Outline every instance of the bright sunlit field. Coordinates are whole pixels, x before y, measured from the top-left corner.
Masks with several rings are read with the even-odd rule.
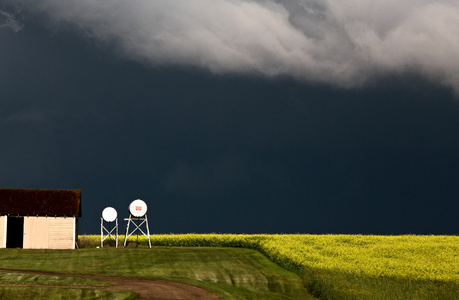
[[[148,240],[142,236],[132,236],[128,241],[128,246],[123,248],[124,235],[119,237],[119,248],[115,250],[113,241],[108,241],[100,250],[100,235],[84,235],[79,237],[80,250],[36,250],[4,249],[0,251],[0,268],[83,274],[91,274],[164,279],[189,283],[206,288],[220,295],[225,299],[312,299],[307,293],[321,299],[459,299],[459,236],[419,236],[413,235],[393,236],[345,235],[247,235],[225,234],[169,234],[151,236],[152,249],[148,249]]]
[[[413,235],[391,236],[349,235],[245,235],[221,234],[186,234],[180,235],[169,234],[165,235],[151,235],[152,246],[198,246],[239,247],[259,250],[273,260],[289,268],[294,268],[298,269],[307,268],[336,271],[342,271],[373,276],[378,276],[459,282],[459,236],[421,236]],[[92,239],[91,245],[100,243],[100,235],[93,235],[80,237]],[[147,238],[139,235],[139,243],[147,246]],[[120,236],[120,245],[121,247],[125,236]],[[127,241],[135,241],[137,237],[133,236]]]
[[[430,299],[434,298],[451,299],[459,299],[459,236],[424,236],[412,235],[390,236],[352,235],[244,235],[222,234],[184,234],[180,235],[168,234],[151,236],[153,246],[178,246],[197,247],[208,246],[249,248],[257,250],[279,265],[300,275],[309,291],[319,297],[329,299],[355,298],[362,299],[398,299],[413,298]],[[93,245],[100,240],[100,236],[86,236],[82,239],[92,240]],[[137,238],[140,244],[147,245],[147,239],[143,236]],[[120,239],[121,246],[124,235]]]

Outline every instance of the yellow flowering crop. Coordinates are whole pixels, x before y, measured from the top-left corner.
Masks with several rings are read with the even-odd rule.
[[[459,236],[422,236],[414,235],[392,236],[357,235],[309,235],[303,234],[281,235],[212,234],[164,234],[151,236],[152,245],[159,246],[233,247],[248,248],[258,250],[277,263],[289,269],[300,270],[327,270],[373,277],[386,277],[441,281],[450,281],[459,282]],[[143,245],[148,240],[142,235],[138,240]],[[125,236],[120,236],[120,246]],[[90,236],[90,238],[96,240],[98,236]],[[136,236],[129,239],[135,241]]]

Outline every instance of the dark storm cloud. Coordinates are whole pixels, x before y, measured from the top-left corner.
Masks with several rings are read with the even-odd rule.
[[[457,1],[449,0],[434,1],[430,0],[389,1],[381,0],[371,2],[359,0],[348,1],[296,0],[285,1],[263,0],[207,0],[115,1],[111,0],[93,1],[66,1],[50,0],[33,2],[12,0],[7,2],[28,11],[43,13],[58,24],[70,24],[89,37],[109,44],[131,59],[154,65],[168,64],[193,66],[206,69],[216,73],[253,73],[271,76],[287,75],[302,80],[321,82],[347,87],[359,86],[382,73],[396,73],[408,70],[414,70],[458,91],[459,81],[459,63],[456,56],[459,45],[459,5]]]
[[[249,176],[248,172],[240,159],[229,154],[223,154],[216,158],[211,158],[199,165],[192,165],[186,162],[177,162],[165,173],[163,181],[161,183],[168,192],[190,196],[214,196],[225,191],[243,187],[249,184]]]
[[[84,217],[80,220],[80,233],[97,233],[100,229],[100,214],[105,206],[115,207],[121,219],[127,216],[127,207],[132,200],[140,198],[147,202],[151,232],[318,233],[458,233],[459,161],[459,103],[448,88],[438,84],[453,80],[457,60],[446,61],[457,41],[449,35],[455,31],[457,3],[420,1],[367,3],[362,1],[347,1],[347,5],[323,1],[101,1],[14,1],[2,2],[0,7],[25,25],[17,32],[8,27],[0,29],[0,180],[4,188],[82,188]],[[370,78],[372,84],[350,89],[311,84],[308,80],[356,87]],[[255,73],[269,76],[251,76]]]
[[[7,28],[11,29],[12,31],[16,32],[20,31],[23,27],[23,24],[17,20],[15,18],[13,15],[7,12],[3,11],[0,10],[0,29]]]

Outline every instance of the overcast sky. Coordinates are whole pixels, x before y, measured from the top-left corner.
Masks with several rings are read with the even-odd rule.
[[[109,205],[117,209],[123,234],[129,202],[141,197],[147,204],[151,231],[155,233],[219,232],[226,233],[291,233],[458,234],[459,194],[459,38],[459,2],[455,0],[362,1],[314,0],[188,0],[128,1],[114,0],[44,1],[0,0],[0,188],[76,188],[82,190],[83,216],[80,220],[80,233],[99,233],[101,211]]]

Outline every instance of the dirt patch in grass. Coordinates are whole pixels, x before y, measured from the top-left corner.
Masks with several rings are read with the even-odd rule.
[[[161,280],[145,279],[118,277],[82,275],[51,273],[32,271],[12,270],[0,269],[0,272],[9,273],[34,274],[45,275],[52,275],[65,277],[84,278],[114,282],[116,284],[108,287],[92,286],[55,286],[59,287],[101,289],[120,290],[132,291],[140,296],[136,299],[208,299],[221,299],[220,297],[202,288],[181,283]],[[48,285],[37,285],[27,284],[27,286],[39,286],[52,287]],[[20,283],[7,286],[25,286]]]

